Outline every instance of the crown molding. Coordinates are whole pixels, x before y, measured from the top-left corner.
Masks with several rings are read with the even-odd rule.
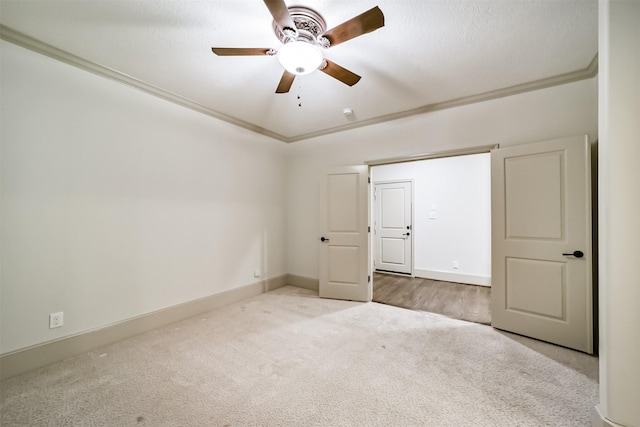
[[[165,100],[226,122],[275,139],[286,142],[286,137],[250,123],[219,112],[186,98],[152,85],[136,78],[102,65],[77,56],[22,33],[0,24],[0,39],[41,54],[99,76],[115,81],[142,91],[146,93]]]
[[[588,66],[583,69],[534,81],[490,91],[478,94],[441,102],[429,104],[412,109],[373,118],[355,123],[301,135],[287,139],[287,142],[293,142],[317,137],[333,133],[340,132],[357,128],[400,119],[411,116],[473,104],[533,91],[566,84],[595,77],[598,73],[598,55],[596,54]]]
[[[335,133],[395,120],[407,117],[491,100],[570,83],[595,77],[598,73],[598,55],[596,54],[590,64],[583,69],[526,83],[455,99],[426,105],[412,109],[386,115],[380,116],[350,124],[294,136],[288,137],[231,116],[224,114],[181,96],[152,85],[136,78],[77,56],[48,44],[44,42],[0,24],[0,39],[65,63],[94,74],[132,87],[154,96],[242,128],[286,143],[290,143]]]

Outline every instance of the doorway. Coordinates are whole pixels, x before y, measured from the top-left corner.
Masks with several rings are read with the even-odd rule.
[[[377,302],[422,311],[428,311],[467,321],[490,324],[491,222],[490,153],[475,153],[474,154],[372,166],[370,171],[371,179],[372,214],[373,282],[373,300]],[[410,232],[414,249],[412,253],[412,270],[398,270],[393,268],[400,262],[403,248],[399,243],[406,232]],[[413,203],[404,201],[404,186],[411,186]],[[402,213],[411,210],[406,220],[402,218]],[[391,258],[393,263],[385,263],[384,255]],[[389,238],[390,247],[385,247],[387,234]],[[385,231],[388,224],[392,230]],[[397,275],[406,272],[404,277]]]
[[[400,242],[407,244],[402,235],[409,231],[412,244],[411,259],[412,269],[401,271],[415,277],[433,280],[484,286],[491,286],[491,165],[490,152],[472,154],[370,166],[371,181],[372,245],[374,271],[385,271],[398,272],[392,263],[381,263],[381,250],[385,250],[384,241],[378,237],[385,229],[385,214],[389,215],[389,224],[394,232],[389,243],[396,244],[395,251],[388,250],[397,264],[401,258]],[[411,206],[407,188],[410,183],[413,202]],[[380,196],[384,188],[388,193],[386,199]]]

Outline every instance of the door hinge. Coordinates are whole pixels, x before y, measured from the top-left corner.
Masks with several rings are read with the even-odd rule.
[[[372,178],[368,177],[368,183],[371,183],[371,179]]]
[[[371,277],[369,274],[368,278],[368,282],[367,283],[371,282]]]
[[[371,229],[369,225],[368,228],[368,233],[370,233]]]

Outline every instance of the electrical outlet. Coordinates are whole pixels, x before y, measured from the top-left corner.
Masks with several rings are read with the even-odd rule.
[[[62,312],[57,312],[59,313],[54,313],[50,314],[49,319],[49,327],[50,329],[57,328],[63,326],[64,322],[64,313]]]
[[[453,269],[458,269],[459,267],[459,262],[457,261],[453,261]]]
[[[262,274],[261,268],[255,268],[254,271],[254,277],[257,278],[261,276]]]

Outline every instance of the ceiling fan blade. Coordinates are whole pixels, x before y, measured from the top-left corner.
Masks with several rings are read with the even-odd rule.
[[[384,26],[384,16],[381,10],[377,6],[327,31],[323,35],[328,38],[330,42],[330,46],[334,46],[338,44],[349,40],[359,36],[373,31],[383,26]]]
[[[217,48],[213,47],[212,50],[214,54],[221,56],[247,56],[254,55],[256,56],[267,55],[267,52],[272,49],[266,48]]]
[[[323,72],[348,85],[351,86],[355,85],[362,77],[330,61],[325,59],[327,65],[325,68],[319,69]]]
[[[296,31],[296,26],[284,1],[285,0],[264,0],[264,2],[276,22],[282,31],[286,28],[289,28]]]
[[[280,81],[278,86],[276,90],[276,93],[285,93],[289,92],[295,78],[295,74],[289,72],[285,70]]]

